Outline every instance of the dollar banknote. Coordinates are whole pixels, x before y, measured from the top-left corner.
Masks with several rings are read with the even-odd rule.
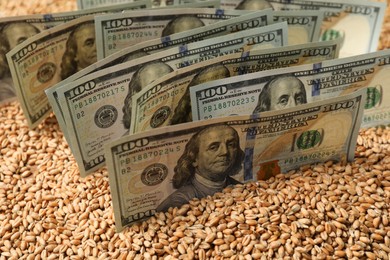
[[[22,16],[6,17],[0,18],[0,103],[6,102],[16,98],[16,93],[11,75],[10,69],[6,57],[6,53],[7,53],[23,41],[45,30],[72,20],[82,16],[102,13],[122,11],[126,9],[145,8],[150,8],[150,2],[143,0],[136,3],[119,5],[114,7],[99,8],[95,8],[87,10],[80,10],[68,12],[45,14],[24,15]]]
[[[83,77],[58,89],[57,93],[66,124],[70,146],[78,164],[81,176],[85,176],[104,165],[103,144],[128,133],[131,120],[131,97],[152,81],[168,73],[196,62],[221,56],[231,53],[240,52],[254,48],[268,48],[274,46],[280,46],[286,42],[287,36],[287,23],[283,22],[230,34],[173,48],[101,70]]]
[[[287,21],[288,25],[288,41],[289,45],[302,44],[310,42],[315,42],[319,41],[320,37],[321,27],[323,23],[324,15],[323,11],[316,10],[312,11],[308,10],[302,11],[298,11],[274,11],[273,13],[274,21],[277,22]]]
[[[210,60],[194,64],[190,66],[168,74],[154,81],[139,92],[134,95],[132,99],[132,119],[130,129],[130,133],[136,133],[155,128],[170,125],[188,122],[192,121],[191,111],[190,88],[198,84],[217,79],[214,75],[218,75],[218,73],[224,73],[226,78],[260,71],[293,66],[323,61],[324,60],[337,58],[341,44],[341,38],[332,41],[328,41],[272,48],[264,50],[254,50],[241,54],[242,53],[233,54]]]
[[[132,45],[148,40],[156,38],[163,38],[172,34],[200,27],[248,13],[248,11],[230,10],[225,10],[213,8],[177,8],[175,9],[156,9],[144,11],[133,11],[120,14],[96,16],[95,21],[96,26],[97,52],[98,60],[102,59],[120,50]]]
[[[253,116],[247,115],[218,118],[165,127],[123,137],[107,144],[105,148],[116,228],[118,232],[136,221],[150,217],[156,212],[165,211],[170,207],[179,207],[192,199],[210,196],[231,184],[267,179],[280,173],[284,173],[304,165],[332,160],[344,162],[353,160],[358,132],[362,116],[366,91],[362,89],[348,95],[282,110],[264,112]]]
[[[321,10],[326,12],[321,34],[321,39],[331,39],[337,37],[344,37],[344,43],[340,52],[340,57],[345,57],[373,52],[377,50],[378,43],[384,17],[387,1],[344,0],[271,0],[267,0],[272,6],[274,10]]]
[[[272,24],[272,16],[268,10],[252,12],[239,16],[201,27],[174,34],[164,38],[157,38],[134,45],[121,50],[103,59],[96,62],[76,73],[45,90],[47,96],[61,129],[63,129],[66,140],[68,140],[66,129],[66,123],[63,117],[63,113],[59,104],[57,92],[57,89],[84,76],[93,72],[129,61],[138,57],[151,54],[177,46],[228,34],[248,29],[266,26]]]
[[[273,110],[314,102],[341,95],[362,88],[367,88],[367,98],[361,127],[365,128],[390,123],[390,85],[389,81],[390,57],[390,49],[366,54],[303,65],[264,72],[257,72],[242,76],[237,76],[222,80],[218,80],[190,87],[190,95],[193,120],[219,117],[234,114],[250,114],[262,111]]]
[[[94,15],[89,15],[78,18],[71,21],[44,31],[28,39],[6,54],[17,95],[29,125],[32,128],[36,127],[51,111],[49,103],[45,95],[44,90],[79,70],[81,66],[96,62],[96,55],[94,25]],[[83,44],[83,48],[79,49],[78,55],[83,55],[77,59],[73,46],[79,42]],[[73,45],[67,42],[73,42]]]

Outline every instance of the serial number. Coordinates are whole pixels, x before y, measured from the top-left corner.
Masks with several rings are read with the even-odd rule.
[[[328,151],[318,152],[310,154],[303,155],[292,158],[289,158],[284,161],[285,164],[292,164],[305,162],[311,160],[317,160],[334,156],[336,155],[336,151],[332,150],[334,151]]]
[[[159,36],[159,35],[158,31],[148,31],[144,32],[140,31],[135,31],[137,32],[130,32],[118,34],[116,34],[108,36],[108,41],[114,41],[125,40],[134,38],[147,37],[155,37]]]
[[[131,161],[133,162],[137,162],[145,160],[149,160],[150,158],[154,158],[153,159],[157,156],[161,156],[170,154],[171,153],[180,152],[181,148],[178,146],[175,148],[168,148],[152,151],[145,152],[141,154],[136,155],[131,157]]]
[[[203,108],[203,112],[211,112],[228,108],[229,108],[256,102],[255,101],[255,97],[254,96],[250,97],[247,97],[231,100],[226,101],[214,104],[208,105]]]
[[[180,94],[183,94],[185,90],[186,89],[173,89],[172,91],[168,92],[163,95],[159,95],[158,97],[148,100],[145,101],[147,102],[144,102],[143,112],[155,107],[156,105],[160,105],[162,103],[166,103],[167,100],[170,100]]]
[[[74,109],[76,110],[84,108],[94,103],[107,97],[115,95],[121,92],[125,91],[125,87],[123,86],[119,87],[117,87],[110,89],[106,90],[88,98],[80,101],[74,105]]]
[[[379,121],[385,120],[390,118],[390,112],[382,112],[384,113],[379,113],[372,115],[364,115],[363,118],[363,123],[369,123]]]

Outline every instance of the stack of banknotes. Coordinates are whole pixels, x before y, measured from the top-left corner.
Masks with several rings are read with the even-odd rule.
[[[390,96],[387,92],[390,58],[390,50],[377,51],[378,41],[387,3],[364,0],[227,0],[209,1],[177,0],[156,1],[78,0],[78,11],[63,13],[0,18],[0,102],[18,99],[31,129],[39,126],[53,111],[75,157],[82,178],[105,166],[108,170],[117,230],[171,207],[183,205],[191,199],[211,195],[232,184],[265,179],[296,169],[303,165],[331,160],[344,162],[353,160],[359,128],[390,124]]]

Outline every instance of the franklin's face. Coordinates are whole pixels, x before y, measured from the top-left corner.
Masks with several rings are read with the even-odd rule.
[[[135,77],[129,85],[129,93],[125,100],[124,106],[122,110],[124,114],[123,117],[123,121],[126,129],[130,127],[130,123],[132,111],[132,107],[131,98],[134,94],[142,90],[146,86],[150,83],[159,78],[167,74],[172,71],[172,68],[164,63],[160,62],[155,62],[157,63],[148,64],[140,69],[138,77]]]
[[[305,94],[304,89],[302,89],[300,81],[297,79],[292,77],[290,78],[286,78],[279,80],[275,81],[270,88],[270,110],[276,110],[286,108],[294,107],[301,104],[305,104]]]
[[[8,41],[10,48],[11,49],[12,49],[19,44],[38,33],[37,29],[31,25],[22,23],[16,23],[11,25],[6,29],[4,33]]]
[[[171,72],[173,70],[169,66],[163,63],[152,63],[154,64],[146,65],[146,66],[142,71],[139,78],[139,84],[141,88],[142,88],[146,86],[155,80]]]
[[[193,164],[199,174],[207,179],[215,181],[222,181],[227,177],[228,173],[227,171],[233,164],[238,152],[238,141],[234,129],[225,127],[217,127],[203,133],[199,139],[199,152],[197,158]]]
[[[95,29],[94,24],[88,24],[79,29],[74,35],[76,40],[77,48],[77,53],[75,59],[78,65],[78,71],[92,64],[97,61],[96,47],[95,40]]]
[[[230,73],[228,69],[223,65],[215,65],[211,67],[210,67],[205,70],[201,72],[191,81],[190,86],[194,86],[200,84],[210,81],[229,77]]]
[[[167,27],[163,30],[162,35],[163,36],[171,35],[172,34],[181,32],[193,29],[204,26],[204,23],[199,18],[188,16],[184,16],[176,19],[171,23],[167,25]]]

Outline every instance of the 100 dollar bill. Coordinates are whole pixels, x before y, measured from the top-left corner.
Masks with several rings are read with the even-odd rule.
[[[116,226],[118,232],[128,225],[151,216],[157,211],[165,211],[170,207],[178,207],[194,198],[206,197],[220,191],[229,184],[267,179],[277,174],[286,172],[304,165],[332,160],[345,162],[353,160],[358,132],[362,116],[366,91],[362,90],[349,95],[283,110],[266,112],[253,116],[246,115],[206,120],[157,129],[123,137],[106,145],[105,148]]]
[[[287,31],[287,24],[285,22],[239,32],[173,48],[137,59],[126,63],[104,69],[88,75],[66,85],[58,90],[58,99],[63,111],[71,147],[83,177],[104,165],[103,147],[104,143],[117,138],[127,133],[131,120],[131,97],[152,81],[168,73],[196,62],[232,53],[239,52],[253,48],[280,46],[286,43]],[[258,39],[265,40],[260,42]]]
[[[2,39],[0,42],[0,67],[2,68],[0,72],[0,103],[16,98],[16,93],[7,61],[5,54],[14,48],[23,41],[45,30],[64,23],[86,15],[121,11],[126,9],[143,8],[150,8],[150,2],[142,0],[132,4],[120,5],[114,7],[100,8],[95,8],[87,10],[81,10],[69,12],[46,14],[38,14],[0,18],[0,36]]]
[[[174,9],[156,9],[144,11],[138,11],[128,12],[120,14],[97,16],[95,20],[96,28],[98,59],[99,60],[124,48],[144,41],[156,38],[163,38],[172,34],[183,31],[200,27],[248,13],[248,11],[224,10],[213,8],[178,8]]]
[[[390,49],[371,53],[317,63],[273,70],[268,72],[257,72],[242,76],[237,76],[205,83],[190,88],[190,94],[193,120],[198,120],[225,116],[233,114],[249,114],[307,103],[315,102],[347,93],[360,88],[366,88],[368,93],[361,127],[368,127],[390,123],[390,82],[389,78],[390,62]]]
[[[32,128],[36,127],[51,111],[50,105],[45,95],[44,90],[62,80],[66,72],[72,69],[78,69],[74,65],[66,60],[62,61],[66,56],[67,42],[73,33],[82,29],[84,31],[84,35],[94,41],[94,15],[89,15],[78,18],[64,24],[56,26],[30,38],[12,50],[7,55],[7,59],[10,66],[12,76],[17,95],[29,125]],[[96,61],[96,56],[88,52],[91,64]]]
[[[29,38],[14,48],[6,55],[17,96],[30,127],[34,128],[52,111],[45,94],[44,90],[48,88],[84,67],[96,61],[95,29],[94,22],[95,14],[91,14],[80,17],[46,30]],[[118,6],[118,9],[109,8],[111,12],[119,12],[124,10],[124,8],[131,9],[147,8],[147,6],[141,2]]]
[[[63,113],[59,104],[57,90],[61,87],[93,72],[129,61],[144,56],[148,55],[180,45],[203,40],[236,32],[253,28],[263,27],[272,23],[272,17],[267,9],[263,11],[253,12],[216,23],[193,29],[183,32],[174,34],[164,38],[158,38],[146,41],[123,49],[103,59],[96,62],[84,69],[61,81],[52,87],[45,90],[46,94],[60,126],[64,133],[66,140],[69,140],[66,129],[66,123],[63,116]]]
[[[378,43],[384,17],[386,6],[386,2],[358,0],[310,0],[267,0],[275,10],[318,10],[325,11],[325,17],[321,34],[321,39],[332,39],[336,37],[344,37],[344,43],[340,52],[340,57],[345,57],[373,52],[377,50]]]
[[[338,55],[341,43],[341,38],[333,41],[310,43],[299,45],[270,48],[265,50],[255,50],[242,54],[239,53],[201,62],[168,74],[154,81],[138,93],[133,96],[132,104],[133,104],[131,125],[130,132],[135,133],[163,126],[188,122],[192,122],[191,112],[190,87],[209,81],[218,79],[218,75],[222,75],[226,78],[239,75],[261,71],[318,62],[325,60],[338,58]]]

